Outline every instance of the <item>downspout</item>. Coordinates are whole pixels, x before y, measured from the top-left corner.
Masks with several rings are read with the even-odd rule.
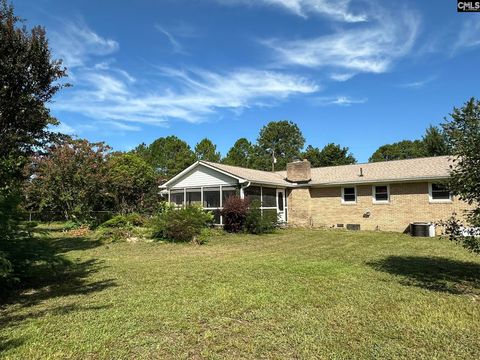
[[[245,195],[244,197],[244,189],[248,188],[251,184],[251,182],[249,181],[247,181],[243,183],[247,185],[241,185],[240,192],[240,198],[244,199]]]

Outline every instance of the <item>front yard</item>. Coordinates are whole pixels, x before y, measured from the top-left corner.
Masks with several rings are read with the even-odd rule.
[[[59,232],[49,234],[49,242],[58,253],[62,253],[76,264],[69,272],[11,298],[0,310],[0,357],[25,359],[64,358],[335,358],[434,358],[471,359],[480,357],[480,258],[445,240],[413,238],[405,235],[362,232],[343,232],[319,230],[283,230],[271,235],[227,235],[214,237],[205,245],[154,243],[119,243],[106,245],[86,237],[66,237]]]

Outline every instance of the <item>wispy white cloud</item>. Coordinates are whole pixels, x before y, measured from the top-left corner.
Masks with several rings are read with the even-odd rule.
[[[436,77],[431,77],[421,80],[404,83],[399,85],[399,87],[416,89],[421,88],[430,83],[436,79]]]
[[[60,100],[53,104],[55,110],[80,113],[89,117],[111,122],[115,125],[131,123],[167,126],[170,120],[177,119],[192,122],[199,122],[204,120],[206,116],[222,110],[237,111],[252,107],[271,106],[291,96],[299,94],[309,94],[319,91],[319,85],[303,77],[289,74],[251,69],[242,69],[225,73],[217,73],[199,69],[189,71],[166,68],[162,73],[162,77],[168,77],[168,86],[159,81],[157,86],[164,91],[148,90],[129,85],[118,74],[103,72],[87,72],[78,76],[79,88],[73,89]]]
[[[350,79],[356,75],[353,73],[332,73],[330,76],[331,79],[335,81],[344,82]]]
[[[400,10],[393,14],[377,7],[371,15],[371,21],[354,28],[340,29],[332,34],[314,38],[297,40],[273,39],[262,41],[265,45],[274,50],[278,65],[283,67],[296,65],[312,68],[328,67],[340,72],[347,72],[351,74],[364,72],[371,73],[382,73],[391,69],[393,63],[410,52],[415,42],[420,26],[420,18],[416,12],[406,9]]]
[[[367,16],[362,13],[354,14],[350,9],[351,0],[216,0],[223,4],[238,4],[251,6],[258,5],[280,7],[298,16],[307,17],[312,14],[326,16],[334,20],[354,23],[359,22],[367,21]]]
[[[315,104],[322,106],[336,105],[339,106],[345,106],[347,107],[356,104],[363,104],[367,102],[369,100],[366,98],[357,99],[347,96],[328,96],[324,97],[318,97],[313,100]]]
[[[60,31],[53,31],[49,32],[51,45],[56,56],[63,59],[65,65],[69,68],[84,66],[89,58],[96,56],[103,56],[111,54],[115,52],[119,49],[119,44],[114,40],[105,38],[92,31],[84,22],[80,20],[76,22],[63,21]]]
[[[75,135],[79,132],[71,126],[67,124],[64,122],[60,122],[60,124],[55,126],[50,126],[49,130],[51,131],[69,135]]]
[[[165,36],[171,45],[174,52],[184,54],[185,52],[182,45],[180,43],[172,34],[163,27],[157,24],[154,27],[161,33]]]
[[[480,19],[477,17],[473,18],[473,17],[464,22],[462,26],[458,32],[458,36],[456,40],[452,49],[452,55],[463,49],[469,48],[476,47],[480,45]]]

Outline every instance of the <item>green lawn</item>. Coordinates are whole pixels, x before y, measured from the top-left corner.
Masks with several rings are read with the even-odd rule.
[[[62,238],[59,232],[51,233],[49,241],[57,253],[62,254],[75,263],[67,272],[11,298],[0,310],[0,357],[24,359],[67,358],[195,358],[323,358],[327,359],[376,358],[474,359],[480,357],[480,258],[445,240],[413,238],[398,234],[312,230],[282,230],[274,234],[261,236],[231,235],[213,237],[206,245],[151,243],[120,243],[105,245],[87,238]]]

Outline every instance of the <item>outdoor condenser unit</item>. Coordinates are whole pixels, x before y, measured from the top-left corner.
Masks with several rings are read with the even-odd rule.
[[[410,234],[415,237],[434,237],[435,235],[435,225],[432,223],[419,222],[415,222],[410,224]]]

